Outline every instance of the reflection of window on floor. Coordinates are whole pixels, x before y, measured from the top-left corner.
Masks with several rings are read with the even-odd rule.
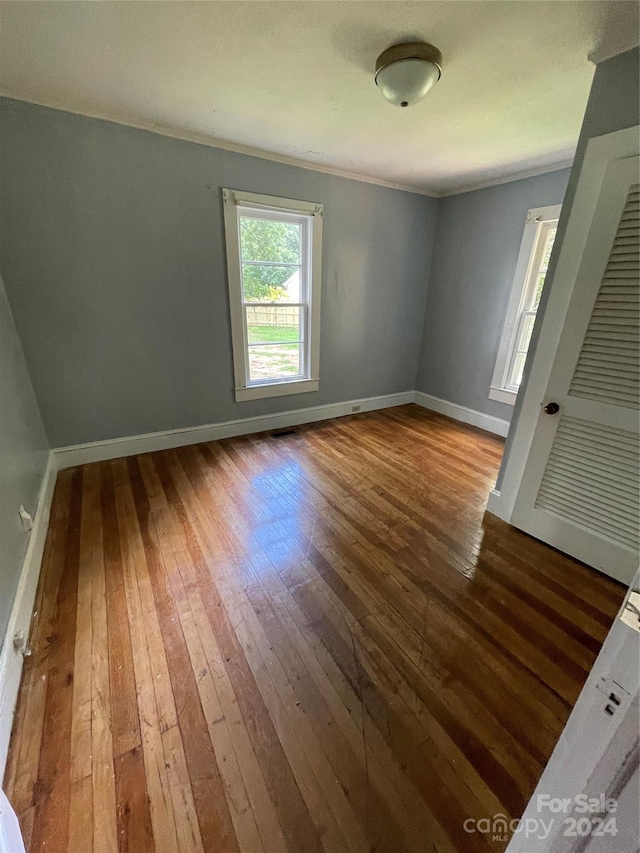
[[[507,403],[514,404],[522,378],[527,354],[557,229],[560,205],[530,210],[528,214],[520,249],[510,300],[503,328],[489,397]]]
[[[319,302],[322,208],[318,205],[225,190],[225,222],[236,388],[236,400],[242,400],[318,389]]]

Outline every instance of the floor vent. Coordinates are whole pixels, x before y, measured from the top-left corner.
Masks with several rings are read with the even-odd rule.
[[[284,429],[278,430],[271,433],[271,437],[276,438],[280,438],[296,434],[298,432],[292,428],[286,428]]]

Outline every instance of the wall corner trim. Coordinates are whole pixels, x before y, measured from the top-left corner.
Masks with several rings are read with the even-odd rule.
[[[23,665],[23,657],[21,652],[15,650],[13,646],[13,637],[21,630],[28,639],[30,630],[34,604],[43,557],[57,473],[55,454],[51,450],[42,480],[34,522],[18,583],[17,589],[0,655],[0,780],[4,774]]]
[[[495,516],[503,520],[508,522],[510,517],[508,512],[508,508],[501,499],[501,491],[494,488],[489,494],[486,511]]]
[[[485,414],[462,405],[451,402],[416,390],[415,395],[415,403],[422,407],[471,425],[503,437],[507,436],[509,428],[509,421]]]

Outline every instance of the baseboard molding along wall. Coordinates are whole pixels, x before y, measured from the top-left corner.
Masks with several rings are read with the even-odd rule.
[[[218,423],[125,437],[59,448],[54,450],[58,470],[83,464],[185,446],[193,444],[266,431],[329,419],[359,412],[365,412],[414,403],[428,409],[501,436],[507,436],[509,422],[421,392],[409,391],[395,394],[364,398],[338,403],[293,410],[274,414],[240,419]]]
[[[510,422],[469,408],[416,390],[414,403],[423,407],[454,419],[477,427],[503,437],[507,436]]]
[[[501,436],[506,436],[510,422],[419,392],[410,391],[400,393],[359,399],[338,403],[287,411],[275,414],[240,419],[218,423],[125,437],[54,449],[58,470],[83,464],[185,446],[193,444],[266,431],[334,418],[357,412],[365,412],[414,403],[462,422],[467,423]]]
[[[61,448],[54,450],[59,470],[90,462],[101,461],[148,452],[152,452],[237,436],[261,432],[334,418],[357,412],[364,412],[407,404],[414,402],[414,391],[409,391],[395,394],[365,398],[339,403],[311,407],[269,415],[246,418],[224,422],[126,437]]]
[[[43,556],[57,472],[55,454],[51,451],[43,478],[39,494],[37,507],[26,553],[24,559],[16,593],[0,655],[0,781],[4,774],[13,721],[22,671],[23,657],[22,651],[14,649],[13,638],[21,631],[23,635],[25,646],[28,642],[34,604]]]

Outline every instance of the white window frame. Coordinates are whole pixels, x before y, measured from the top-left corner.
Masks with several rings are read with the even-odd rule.
[[[514,406],[519,389],[507,385],[513,350],[517,342],[518,323],[529,291],[532,285],[532,277],[539,267],[540,255],[545,245],[541,237],[551,224],[557,224],[560,215],[561,204],[530,209],[527,214],[508,305],[502,332],[494,371],[488,395],[491,399]]]
[[[320,309],[323,206],[319,204],[227,189],[223,189],[225,231],[236,401],[240,402],[270,397],[319,391]],[[240,217],[244,211],[258,211],[267,218],[300,223],[302,227],[301,259],[303,263],[301,279],[301,302],[297,304],[303,312],[303,370],[299,376],[291,378],[256,380],[251,381],[249,377],[248,344],[245,305],[243,297],[240,244]],[[259,303],[278,306],[284,303]]]

